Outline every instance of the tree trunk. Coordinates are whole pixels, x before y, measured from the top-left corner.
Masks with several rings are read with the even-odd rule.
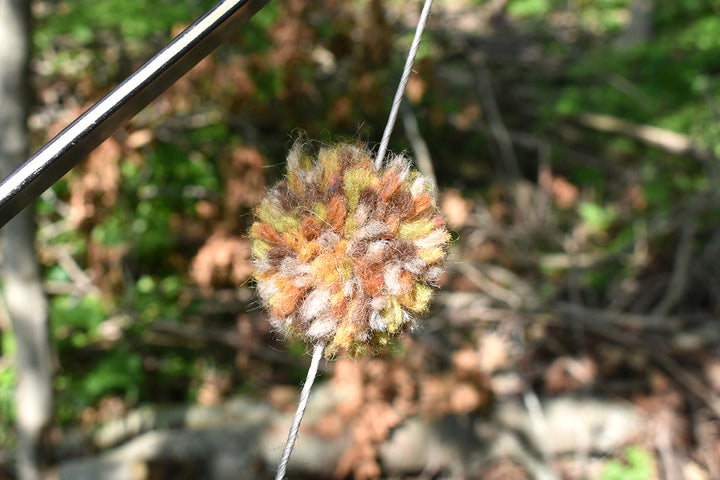
[[[52,413],[52,366],[48,335],[47,305],[42,286],[40,271],[35,254],[33,212],[28,207],[2,229],[2,263],[0,264],[5,301],[16,340],[16,358],[17,382],[15,395],[17,432],[19,440],[18,457],[18,472],[20,480],[36,480],[42,477],[42,454],[43,436],[50,422]],[[28,152],[28,137],[27,122],[30,91],[28,65],[30,50],[30,0],[0,0],[0,169],[4,177],[26,160]]]
[[[631,15],[631,22],[627,28],[621,35],[618,41],[620,49],[625,49],[630,48],[638,44],[646,42],[650,40],[652,32],[652,20],[655,4],[655,0],[632,0],[630,5]]]

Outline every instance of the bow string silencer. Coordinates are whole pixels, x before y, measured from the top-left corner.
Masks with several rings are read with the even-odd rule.
[[[449,233],[436,205],[434,183],[412,167],[409,159],[401,155],[395,156],[378,168],[370,151],[359,145],[343,144],[322,147],[315,158],[298,142],[289,152],[286,177],[271,188],[256,209],[256,220],[250,231],[258,294],[269,311],[273,328],[290,338],[316,345],[325,344],[325,356],[344,354],[355,356],[367,354],[388,343],[390,338],[415,326],[417,315],[426,309],[444,269]]]

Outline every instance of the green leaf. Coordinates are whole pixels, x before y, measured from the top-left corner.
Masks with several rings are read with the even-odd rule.
[[[271,2],[265,6],[252,18],[250,22],[261,29],[266,30],[270,28],[276,21],[279,16],[280,9],[278,2]]]
[[[16,346],[15,337],[12,331],[7,331],[3,330],[0,336],[0,353],[2,353],[2,356],[7,355],[14,355],[16,350]]]
[[[68,295],[61,295],[53,298],[50,303],[50,316],[52,324],[55,330],[62,327],[70,327],[82,330],[87,332],[92,331],[107,318],[107,313],[105,307],[99,298],[90,295],[77,299]]]
[[[91,372],[87,374],[81,383],[80,389],[89,401],[94,401],[109,393],[120,392],[133,401],[137,397],[143,374],[141,357],[133,353],[116,351],[110,355],[100,360]]]
[[[613,222],[616,219],[617,215],[616,209],[612,206],[603,207],[597,204],[590,202],[582,202],[578,208],[578,212],[582,219],[598,231],[605,231]]]
[[[631,445],[625,450],[624,455],[627,462],[621,462],[617,460],[611,460],[606,465],[600,480],[649,480],[655,477],[655,460],[651,453],[645,449],[639,446]]]
[[[136,286],[137,290],[141,293],[147,294],[152,292],[155,287],[155,281],[150,275],[144,275],[137,280]]]
[[[509,3],[508,8],[508,12],[512,15],[522,17],[540,17],[545,15],[550,12],[551,6],[549,0],[516,0]]]
[[[91,232],[91,239],[99,244],[109,246],[120,245],[126,242],[129,231],[126,224],[119,215],[115,215],[109,217],[103,222],[95,226]]]

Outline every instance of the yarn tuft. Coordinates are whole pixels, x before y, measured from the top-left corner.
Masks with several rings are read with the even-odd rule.
[[[385,167],[376,168],[371,153],[363,147],[347,144],[322,147],[314,160],[301,144],[296,144],[289,153],[286,178],[271,188],[256,210],[256,220],[250,230],[258,294],[270,312],[272,326],[279,332],[312,344],[327,343],[326,355],[345,354],[359,356],[387,343],[391,337],[416,325],[416,315],[426,309],[441,274],[450,237],[436,206],[434,186],[431,181],[412,168],[409,160],[401,155],[393,157]]]

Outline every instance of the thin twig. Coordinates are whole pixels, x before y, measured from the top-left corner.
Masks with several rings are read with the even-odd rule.
[[[690,393],[702,402],[716,414],[720,416],[720,397],[704,384],[702,380],[692,373],[684,368],[668,355],[645,341],[626,334],[620,329],[609,324],[596,323],[586,315],[572,315],[573,320],[583,324],[588,328],[621,345],[631,347],[644,353],[650,357],[652,361],[664,370]]]
[[[720,477],[720,456],[717,455],[715,446],[718,432],[717,425],[712,413],[706,409],[698,412],[693,416],[693,429],[698,447],[699,455],[704,462],[708,471],[708,478],[716,479]]]
[[[512,178],[519,178],[519,163],[512,144],[512,140],[509,131],[503,121],[499,106],[496,99],[493,89],[490,74],[482,59],[472,62],[475,68],[477,87],[484,107],[491,132],[497,144],[504,162],[504,168],[505,174]]]
[[[536,204],[537,221],[546,224],[545,219],[551,202],[552,192],[553,176],[551,162],[551,144],[543,139],[539,139],[535,142],[536,146],[538,159],[537,171],[538,179],[537,183],[539,187],[537,205]]]
[[[395,123],[402,98],[404,94],[415,59],[430,10],[432,4],[432,0],[426,0],[424,5],[406,61],[399,85],[394,98],[390,113],[381,142],[375,162],[376,169],[380,169],[382,165],[392,131]]]
[[[429,178],[437,185],[436,178],[430,153],[427,145],[420,133],[417,119],[412,109],[405,101],[401,103],[403,125],[407,136],[414,151],[418,168],[422,174]]]
[[[546,465],[550,466],[554,465],[554,456],[549,447],[548,442],[543,440],[549,438],[550,434],[545,416],[540,402],[535,392],[529,387],[523,395],[523,403],[528,413],[528,415],[533,432],[537,438],[543,459]]]
[[[655,308],[652,313],[659,316],[664,316],[681,300],[685,292],[687,286],[691,263],[692,249],[698,225],[695,217],[689,217],[683,226],[680,241],[676,252],[671,280],[666,292],[662,300]]]
[[[228,346],[264,361],[270,363],[300,367],[304,366],[305,359],[290,358],[286,353],[269,348],[251,341],[236,330],[232,330],[201,325],[160,319],[149,324],[147,330],[142,336],[142,341],[147,344],[168,346],[181,345],[185,348],[208,348],[208,344],[212,346]]]
[[[55,257],[60,267],[64,269],[79,292],[86,294],[100,294],[100,289],[77,263],[69,252],[67,248],[50,246],[47,247]]]
[[[681,460],[678,458],[679,454],[673,444],[672,421],[673,423],[672,413],[667,410],[663,410],[659,416],[658,429],[655,433],[655,445],[659,455],[665,480],[681,480],[685,478],[680,467]]]
[[[687,155],[702,161],[715,161],[715,155],[709,150],[704,148],[692,141],[690,137],[673,131],[653,126],[634,123],[609,115],[587,113],[574,117],[578,124],[606,133],[619,134],[677,155]]]
[[[653,360],[690,393],[705,404],[716,416],[720,416],[720,397],[712,389],[705,385],[702,379],[684,368],[677,362],[669,356],[658,351],[648,348],[648,352]]]
[[[309,368],[306,380],[302,390],[299,402],[282,456],[278,468],[275,480],[284,480],[288,463],[296,441],[300,424],[304,415],[311,389],[315,379],[319,365],[325,346],[325,342],[321,342],[315,345],[311,364]]]
[[[469,262],[458,263],[457,269],[469,280],[482,290],[486,294],[492,298],[506,304],[510,307],[515,309],[526,308],[528,307],[527,303],[535,303],[533,299],[526,298],[521,294],[517,292],[516,285],[510,284],[510,288],[504,285],[486,271],[486,268],[481,268]]]

